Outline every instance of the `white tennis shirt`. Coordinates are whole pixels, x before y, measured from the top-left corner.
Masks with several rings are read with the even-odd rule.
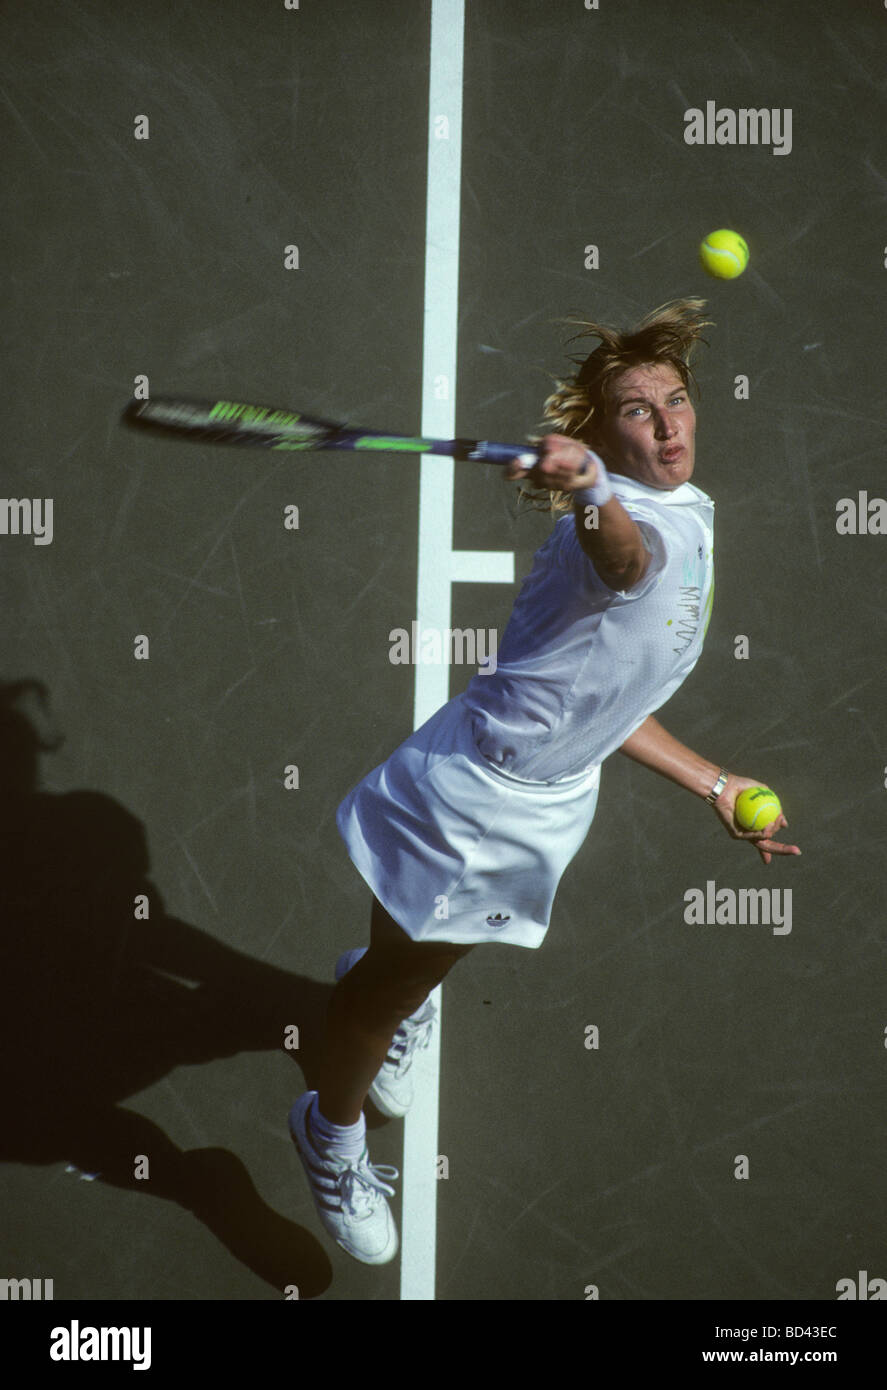
[[[524,781],[556,782],[582,774],[612,754],[649,715],[662,706],[687,677],[699,658],[710,615],[713,596],[713,500],[689,482],[667,492],[611,472],[612,491],[640,528],[652,560],[642,581],[628,592],[613,591],[603,583],[579,541],[573,512],[562,517],[535,556],[532,571],[522,585],[498,651],[496,672],[474,676],[465,694],[477,748],[484,758],[508,775]]]

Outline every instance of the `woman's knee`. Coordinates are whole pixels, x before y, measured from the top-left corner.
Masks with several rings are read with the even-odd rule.
[[[473,947],[449,943],[415,943],[402,932],[403,942],[381,944],[376,941],[340,983],[343,995],[343,1003],[363,1017],[382,1014],[399,1022],[419,1009],[432,991]]]

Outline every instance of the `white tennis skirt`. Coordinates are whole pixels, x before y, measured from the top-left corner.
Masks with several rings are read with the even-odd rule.
[[[470,715],[460,695],[446,704],[347,795],[337,810],[337,824],[353,862],[385,909],[412,939],[466,944],[497,941],[536,949],[543,943],[560,877],[587,837],[597,804],[600,766],[558,783],[526,782],[501,772],[480,754],[474,743]]]

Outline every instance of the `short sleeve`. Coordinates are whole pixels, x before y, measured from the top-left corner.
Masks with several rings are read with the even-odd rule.
[[[620,591],[610,588],[597,573],[591,558],[583,548],[577,534],[575,520],[572,514],[561,522],[564,532],[561,547],[562,559],[574,584],[599,597],[605,597],[622,602],[631,602],[644,597],[659,581],[668,561],[668,545],[665,533],[658,521],[647,514],[642,514],[629,504],[626,508],[639,528],[646,549],[652,558],[643,579],[629,590]]]

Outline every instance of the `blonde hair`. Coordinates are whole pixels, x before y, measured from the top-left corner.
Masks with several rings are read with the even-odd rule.
[[[607,325],[573,319],[563,321],[579,329],[567,342],[590,336],[599,339],[599,345],[585,358],[571,358],[580,369],[566,381],[555,380],[555,389],[544,402],[541,431],[575,437],[593,447],[595,433],[607,417],[617,379],[631,368],[647,365],[672,367],[688,390],[697,385],[689,364],[696,343],[707,341],[702,336],[702,330],[713,325],[704,315],[707,301],[696,298],[684,298],[671,301],[657,308],[630,331],[621,331]],[[521,497],[552,511],[566,511],[572,507],[571,494],[547,490],[521,489]]]

